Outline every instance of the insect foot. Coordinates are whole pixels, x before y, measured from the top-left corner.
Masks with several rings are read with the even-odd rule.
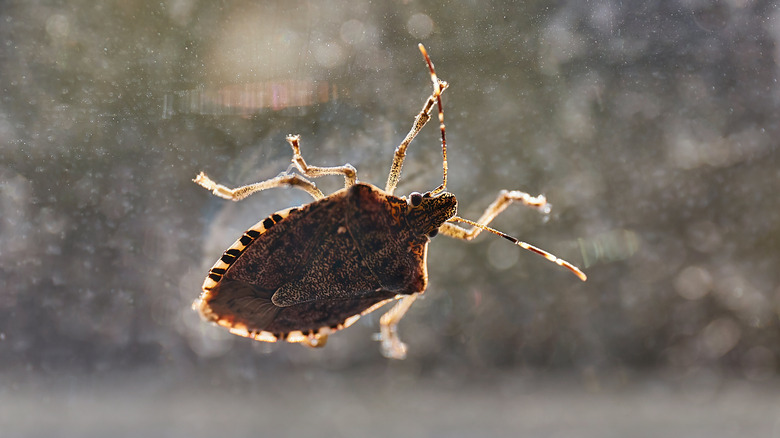
[[[407,345],[399,339],[395,328],[391,331],[382,326],[382,331],[379,336],[379,340],[381,341],[381,351],[382,355],[388,358],[401,360],[406,358],[407,350]]]
[[[291,187],[308,192],[314,200],[307,204],[278,211],[259,221],[242,234],[215,262],[205,278],[200,295],[192,306],[205,320],[224,327],[234,334],[265,342],[285,341],[315,347],[324,347],[329,335],[353,324],[362,316],[393,302],[393,306],[380,318],[381,353],[388,358],[403,359],[407,354],[407,346],[399,339],[398,324],[419,295],[428,288],[427,251],[430,239],[439,234],[463,240],[472,240],[484,231],[504,238],[569,270],[584,281],[586,275],[572,264],[550,253],[489,227],[489,223],[511,204],[518,203],[546,212],[549,208],[543,196],[534,197],[520,191],[502,191],[477,221],[457,217],[457,197],[447,191],[447,147],[441,95],[449,85],[437,77],[433,63],[421,44],[420,49],[430,73],[433,89],[403,140],[396,148],[385,189],[358,181],[356,168],[348,164],[331,167],[312,166],[303,159],[299,135],[290,135],[286,139],[292,149],[292,164],[301,174],[286,172],[267,180],[231,189],[212,180],[201,171],[193,181],[220,198],[238,201],[263,190],[280,187]],[[431,117],[435,105],[438,110],[443,164],[441,185],[423,194],[414,192],[404,198],[394,195],[402,170],[407,148]],[[328,175],[344,177],[344,188],[326,196],[310,180]]]

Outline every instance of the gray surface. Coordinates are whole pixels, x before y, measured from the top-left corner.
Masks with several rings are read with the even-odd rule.
[[[3,399],[4,436],[64,436],[93,437],[110,436],[209,437],[217,436],[426,437],[526,436],[537,437],[780,437],[780,406],[777,383],[762,387],[741,383],[728,383],[715,389],[704,385],[675,386],[655,380],[634,379],[633,383],[610,387],[582,386],[582,382],[566,378],[500,375],[474,383],[455,384],[448,379],[411,380],[392,369],[375,369],[370,373],[353,374],[349,377],[315,372],[299,379],[258,376],[240,387],[215,384],[211,376],[182,385],[174,376],[149,375],[153,382],[141,380],[132,385],[105,381],[85,387],[56,388],[44,397],[26,391]],[[139,376],[123,376],[125,381],[135,381]]]
[[[294,435],[315,431],[317,421],[327,425],[322,435],[347,435],[376,428],[378,434],[433,436],[474,436],[482,427],[504,436],[519,431],[531,436],[778,436],[776,391],[780,346],[780,225],[778,142],[780,12],[771,1],[482,2],[445,5],[387,2],[214,3],[173,0],[153,3],[5,2],[0,11],[0,397],[3,427],[17,436],[102,436],[122,427],[116,434],[156,435],[216,434],[265,435],[260,424]],[[332,338],[324,350],[249,342],[202,323],[189,308],[209,267],[241,232],[273,211],[308,201],[303,193],[278,189],[237,204],[214,198],[190,181],[202,169],[224,184],[239,185],[275,176],[289,165],[288,133],[301,133],[304,157],[314,165],[354,164],[361,180],[383,185],[393,152],[431,88],[416,43],[427,45],[441,77],[451,84],[445,95],[451,189],[460,201],[460,215],[475,219],[502,187],[546,194],[553,206],[550,216],[512,206],[493,225],[582,266],[590,277],[587,284],[538,257],[487,235],[470,244],[437,236],[429,252],[430,288],[399,326],[409,346],[407,361],[387,364],[371,337],[377,329],[378,313]],[[430,125],[410,149],[399,192],[432,190],[441,181],[438,130]],[[326,191],[340,187],[338,177],[317,182]],[[284,108],[284,96],[298,93],[295,103]]]

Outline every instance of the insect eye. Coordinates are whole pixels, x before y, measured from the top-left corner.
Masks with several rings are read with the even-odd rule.
[[[410,204],[414,207],[416,207],[420,205],[422,201],[423,196],[419,193],[418,192],[414,192],[410,194]]]
[[[438,228],[437,228],[428,233],[428,237],[432,238],[436,236],[438,233]]]

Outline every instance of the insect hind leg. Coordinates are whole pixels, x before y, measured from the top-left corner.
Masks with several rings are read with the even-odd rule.
[[[307,346],[313,348],[321,348],[325,346],[327,342],[328,338],[328,334],[323,334],[316,337],[307,337],[303,339],[302,343]]]
[[[193,181],[211,192],[216,196],[229,200],[238,201],[260,191],[272,188],[288,186],[297,188],[306,191],[316,200],[323,198],[324,194],[316,187],[314,183],[299,175],[293,174],[283,174],[267,180],[252,184],[247,185],[232,189],[217,183],[207,176],[204,172],[200,172]]]

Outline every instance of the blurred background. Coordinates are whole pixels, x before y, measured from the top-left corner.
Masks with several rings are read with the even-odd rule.
[[[776,2],[757,0],[579,0],[503,2],[351,1],[203,1],[187,0],[86,2],[75,1],[4,1],[0,9],[0,421],[3,436],[301,436],[780,437],[780,161],[778,154],[780,11]],[[324,349],[250,341],[204,323],[190,307],[210,266],[244,230],[276,210],[310,201],[304,192],[278,188],[235,203],[216,198],[190,181],[201,169],[223,185],[236,186],[271,178],[288,168],[291,152],[284,135],[300,133],[304,157],[314,166],[355,165],[360,179],[383,187],[394,152],[432,88],[417,42],[425,43],[441,78],[451,83],[444,96],[449,152],[449,189],[458,196],[461,216],[476,219],[502,188],[545,194],[553,207],[550,215],[513,205],[492,224],[497,228],[550,251],[586,270],[587,283],[541,258],[486,234],[471,243],[436,237],[429,249],[430,287],[398,327],[410,350],[406,361],[385,360],[373,340],[381,310],[332,337]],[[441,183],[439,131],[432,123],[410,147],[398,194],[429,190]],[[329,176],[316,181],[326,192],[338,189],[344,180]]]

